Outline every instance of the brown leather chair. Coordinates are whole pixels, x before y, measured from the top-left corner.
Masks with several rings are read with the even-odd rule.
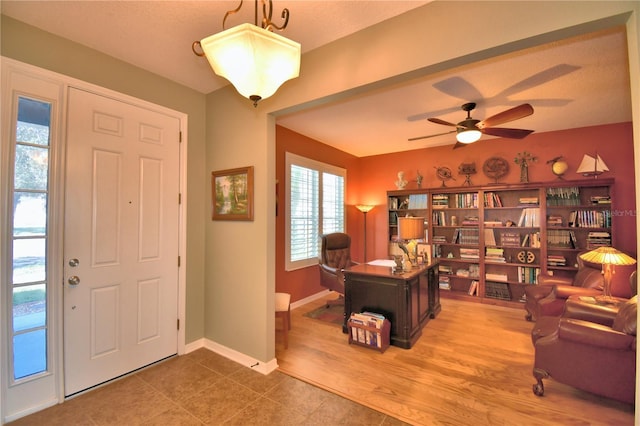
[[[344,233],[330,233],[322,236],[321,251],[321,256],[319,266],[321,285],[340,294],[340,297],[334,301],[327,302],[327,306],[336,303],[344,303],[344,277],[343,270],[358,263],[351,261],[350,247],[351,239],[349,235]]]
[[[586,262],[578,257],[578,270],[573,279],[565,277],[559,277],[541,274],[538,278],[538,284],[524,287],[526,297],[525,306],[526,313],[525,318],[529,321],[535,321],[544,316],[561,316],[566,301],[571,295],[588,296],[598,296],[602,294],[604,283],[601,265]],[[612,279],[611,290],[613,296],[627,299],[636,294],[635,287],[635,280],[629,277],[636,268],[635,264],[630,266],[616,266]]]
[[[544,394],[543,379],[552,378],[557,381],[585,391],[632,404],[635,399],[637,304],[637,295],[617,306],[599,305],[576,301],[568,302],[563,316],[558,318],[544,317],[536,325],[532,333],[535,352],[533,374],[537,381],[533,386],[533,392],[540,397]]]

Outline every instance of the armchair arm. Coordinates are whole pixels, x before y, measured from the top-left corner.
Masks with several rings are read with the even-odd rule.
[[[540,274],[538,277],[538,284],[541,285],[558,285],[558,284],[571,286],[573,282],[571,278],[566,277],[554,276],[550,275]]]
[[[568,285],[563,285],[559,284],[554,286],[552,292],[556,298],[561,299],[566,299],[570,296],[574,295],[585,296],[597,296],[602,294],[602,290],[579,287]]]
[[[606,326],[611,327],[619,310],[617,306],[608,304],[603,305],[571,299],[566,302],[563,317],[577,319],[600,324]]]
[[[558,339],[571,341],[576,343],[599,347],[607,349],[622,350],[631,350],[634,344],[635,336],[625,334],[614,330],[609,327],[585,321],[568,318],[561,318],[558,331]]]
[[[322,271],[333,275],[337,275],[338,268],[336,268],[329,266],[325,264],[319,263],[319,265]]]

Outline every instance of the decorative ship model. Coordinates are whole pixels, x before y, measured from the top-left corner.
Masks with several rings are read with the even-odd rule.
[[[595,178],[599,175],[605,172],[609,171],[609,168],[599,155],[596,153],[595,157],[585,154],[576,172],[576,173],[580,173],[584,176],[594,176]]]

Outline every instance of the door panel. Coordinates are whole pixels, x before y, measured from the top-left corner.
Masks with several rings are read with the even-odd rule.
[[[178,259],[179,125],[177,118],[76,89],[69,91],[65,225],[65,291],[64,295],[65,349],[65,394],[70,395],[177,353]],[[77,277],[80,283],[68,284],[71,277]]]

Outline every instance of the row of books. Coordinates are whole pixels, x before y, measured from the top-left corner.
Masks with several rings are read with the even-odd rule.
[[[538,284],[538,276],[540,273],[540,268],[536,267],[528,267],[522,266],[518,268],[518,283],[534,284]]]
[[[593,228],[595,227],[606,228],[611,227],[612,215],[610,210],[577,210],[571,212],[568,221],[568,226],[573,227],[589,227]]]
[[[472,228],[456,228],[451,242],[455,244],[476,245],[479,243],[479,230]]]
[[[364,312],[360,313],[351,313],[350,320],[350,324],[356,324],[380,330],[384,324],[385,318],[383,315],[371,312]],[[380,348],[382,347],[382,339],[380,333],[362,328],[356,327],[351,327],[352,340],[361,343]]]
[[[468,294],[473,296],[473,295],[477,296],[478,294],[479,288],[479,281],[475,280],[473,280],[472,282],[471,280],[470,286],[468,292]]]
[[[432,207],[433,209],[437,209],[448,208],[449,206],[449,195],[447,194],[433,194],[432,197]]]
[[[439,278],[439,288],[445,290],[450,290],[451,288],[450,281],[450,277],[448,276],[441,275]]]
[[[484,195],[484,206],[487,207],[503,207],[502,201],[500,197],[497,193],[493,192],[485,192]]]
[[[522,208],[521,215],[518,222],[518,226],[523,227],[540,227],[540,209],[536,207],[529,207],[527,208]]]
[[[478,193],[457,193],[459,194],[454,194],[453,205],[458,208],[478,208]]]
[[[571,230],[553,230],[549,229],[547,232],[547,246],[550,247],[577,248],[577,241],[575,233]]]
[[[577,187],[567,187],[565,188],[547,188],[546,195],[546,201],[548,206],[561,206],[580,205],[580,189]]]

